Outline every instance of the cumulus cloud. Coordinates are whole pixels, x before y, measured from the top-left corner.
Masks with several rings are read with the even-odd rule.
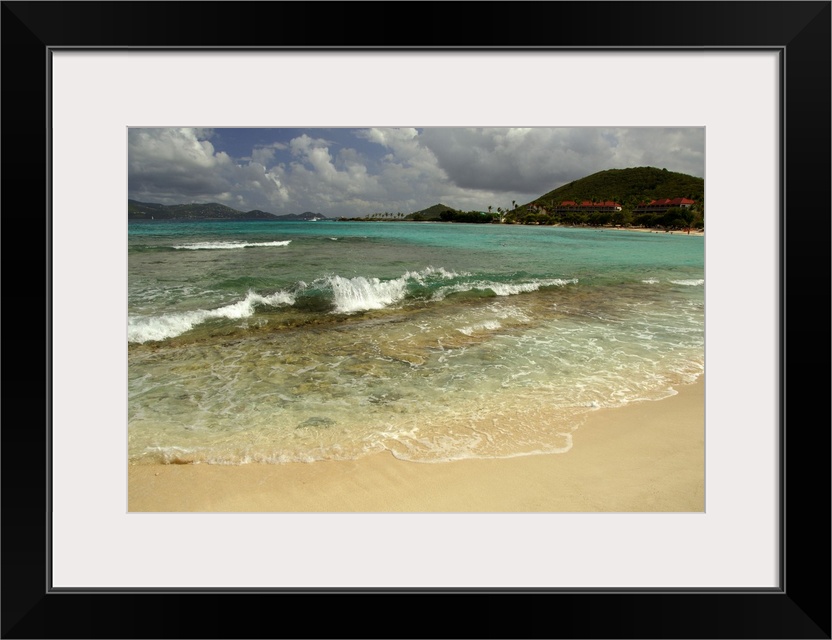
[[[194,129],[130,129],[128,133],[128,146],[130,190],[135,193],[149,193],[176,196],[181,195],[198,196],[207,192],[221,193],[231,186],[223,177],[222,168],[231,164],[231,159],[227,154],[215,152],[212,144],[207,140],[201,140]]]
[[[258,145],[252,150],[251,159],[252,161],[264,166],[268,166],[273,163],[276,154],[278,150],[282,150],[287,148],[287,145],[280,143],[274,143],[267,145]]]
[[[130,197],[171,204],[184,202],[213,201],[227,202],[233,200],[238,207],[253,208],[271,206],[289,199],[288,191],[274,172],[267,171],[264,165],[258,161],[237,162],[224,152],[216,151],[209,139],[212,131],[187,128],[134,128],[128,130],[128,180]]]
[[[303,133],[291,139],[288,145],[291,155],[291,161],[277,168],[282,181],[290,186],[295,201],[310,210],[331,215],[362,215],[383,211],[408,213],[435,204],[444,196],[446,205],[455,206],[447,201],[457,194],[471,199],[469,194],[451,184],[430,150],[420,143],[416,129],[367,129],[354,132],[357,141],[364,140],[379,146],[368,154],[350,146],[337,145],[329,140]]]

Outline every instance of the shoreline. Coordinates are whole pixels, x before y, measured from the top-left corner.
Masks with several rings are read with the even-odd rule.
[[[704,236],[704,230],[691,230],[690,232],[679,230],[666,231],[662,229],[650,228],[636,228],[632,227],[628,228],[618,227],[605,227],[601,229],[609,229],[617,231],[628,231],[644,233],[650,233],[685,236]]]
[[[471,459],[438,463],[402,462],[386,452],[354,460],[307,463],[227,465],[128,465],[128,512],[262,512],[375,513],[398,512],[425,513],[620,512],[704,512],[704,487],[705,387],[703,374],[694,384],[677,387],[677,394],[662,400],[633,403],[623,407],[594,411],[573,434],[573,448],[566,453],[533,455],[499,459]]]
[[[537,226],[557,228],[580,229],[592,229],[602,231],[608,230],[617,231],[627,231],[673,235],[697,236],[704,237],[704,229],[693,229],[689,232],[677,229],[669,230],[652,227],[627,227],[597,226],[558,224],[538,224],[492,223],[473,224],[438,220],[371,220],[359,218],[354,219],[333,219],[337,222],[366,222],[401,223],[434,224],[468,224],[468,226],[489,226],[495,224],[502,226],[516,226],[520,227],[531,226]]]

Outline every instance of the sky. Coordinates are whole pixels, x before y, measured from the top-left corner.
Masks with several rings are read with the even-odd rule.
[[[309,211],[331,217],[356,217],[378,212],[411,213],[439,203],[464,211],[509,208],[513,200],[522,205],[564,184],[603,170],[651,166],[704,178],[704,128],[614,128],[592,127],[552,128],[472,128],[432,127],[426,128],[132,128],[128,130],[128,197],[138,201],[166,204],[218,202],[242,211],[257,209],[279,215]]]

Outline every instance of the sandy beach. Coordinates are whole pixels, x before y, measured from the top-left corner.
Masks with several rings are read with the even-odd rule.
[[[692,229],[689,231],[666,231],[661,229],[634,227],[612,227],[611,229],[617,231],[627,231],[645,233],[667,234],[671,235],[704,237],[704,229]]]
[[[617,409],[596,410],[573,434],[573,447],[568,453],[517,457],[509,459],[484,459],[437,463],[405,463],[386,453],[354,460],[274,465],[129,465],[128,506],[130,512],[490,512],[704,512],[704,375],[695,384],[678,388],[678,394],[664,400],[631,404]]]

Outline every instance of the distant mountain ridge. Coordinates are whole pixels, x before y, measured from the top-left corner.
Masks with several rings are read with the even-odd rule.
[[[277,215],[260,210],[254,210],[243,212],[219,203],[199,203],[168,205],[164,205],[156,203],[146,203],[128,199],[128,220],[233,220],[240,221],[259,220],[282,221],[307,221],[328,219],[321,213],[305,212],[301,214],[293,214]]]

